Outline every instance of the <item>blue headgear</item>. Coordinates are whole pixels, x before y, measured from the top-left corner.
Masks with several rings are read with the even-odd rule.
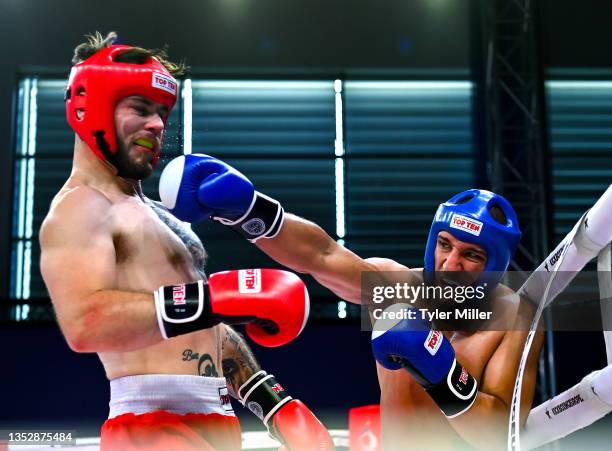
[[[446,202],[440,205],[434,217],[427,243],[425,253],[424,268],[425,274],[431,278],[435,271],[434,260],[437,238],[440,231],[446,231],[459,240],[478,245],[486,251],[487,259],[483,275],[478,282],[482,282],[485,278],[489,289],[494,288],[509,265],[521,237],[517,216],[511,204],[503,197],[489,191],[476,189],[470,189],[454,196]],[[498,207],[503,212],[506,219],[506,224],[501,223],[490,214],[491,207]]]

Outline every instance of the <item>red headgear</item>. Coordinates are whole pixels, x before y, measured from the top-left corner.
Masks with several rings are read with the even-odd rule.
[[[114,121],[114,111],[117,104],[123,98],[136,95],[166,106],[169,113],[176,102],[178,87],[177,82],[161,63],[153,57],[149,57],[143,64],[119,62],[115,61],[120,54],[133,47],[123,45],[113,45],[100,50],[90,57],[74,66],[71,71],[66,92],[66,113],[68,122],[72,128],[100,159],[113,163],[118,147]],[[151,163],[156,166],[158,154]],[[79,118],[76,111],[81,111]]]

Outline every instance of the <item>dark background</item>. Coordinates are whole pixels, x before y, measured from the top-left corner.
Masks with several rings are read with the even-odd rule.
[[[400,74],[406,71],[452,69],[465,74],[469,69],[471,36],[479,31],[473,27],[468,0],[378,0],[374,1],[328,0],[122,0],[91,1],[77,0],[0,0],[0,206],[0,298],[8,298],[10,218],[12,200],[15,88],[21,72],[68,73],[72,49],[83,40],[84,33],[116,30],[124,41],[150,48],[169,43],[172,58],[185,58],[195,74],[323,74],[342,77],[348,74]],[[0,331],[0,355],[3,360],[0,393],[4,408],[0,410],[0,425],[64,425],[95,433],[95,425],[101,423],[107,414],[108,385],[97,357],[70,352],[54,323],[32,326],[4,326]],[[263,367],[275,372],[281,381],[334,426],[340,426],[347,407],[378,402],[378,388],[367,333],[360,333],[356,325],[313,323],[296,342],[281,350],[254,349]],[[540,1],[543,62],[546,73],[559,68],[599,68],[612,71],[612,4],[607,0]],[[589,371],[606,365],[601,336],[595,333],[558,336],[557,345],[558,383],[559,391],[568,387]]]

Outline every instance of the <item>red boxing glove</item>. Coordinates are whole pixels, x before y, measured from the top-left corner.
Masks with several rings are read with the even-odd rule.
[[[257,343],[263,346],[274,347],[285,345],[297,337],[305,326],[309,313],[309,298],[307,288],[301,279],[294,273],[282,270],[270,269],[229,271],[212,274],[209,279],[209,284],[213,314],[223,318],[230,318],[229,324],[232,317],[250,317],[255,319],[246,325],[246,333]]]
[[[305,285],[297,275],[287,271],[272,269],[230,270],[212,274],[207,281],[200,281],[188,284],[160,287],[154,294],[159,327],[165,339],[211,327],[221,322],[228,324],[247,324],[246,333],[258,344],[269,347],[283,346],[297,337],[303,329],[309,314],[309,297]]]
[[[292,400],[281,407],[274,415],[272,419],[272,433],[284,443],[284,448],[290,451],[315,451],[334,450],[334,443],[329,433],[325,427],[307,407],[300,400]]]
[[[261,419],[271,434],[284,444],[282,449],[293,451],[333,450],[334,446],[331,437],[326,429],[310,410],[300,401],[294,399],[289,395],[281,384],[277,382],[274,376],[260,370],[249,378],[238,390],[237,395],[242,404]]]

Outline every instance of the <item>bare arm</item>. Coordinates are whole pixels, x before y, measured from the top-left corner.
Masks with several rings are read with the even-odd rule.
[[[41,271],[53,303],[60,326],[70,347],[77,352],[116,352],[133,350],[153,344],[162,340],[157,323],[152,293],[116,291],[116,259],[111,226],[109,220],[110,203],[103,195],[85,187],[79,187],[65,194],[54,206],[45,220],[40,232],[41,254]]]
[[[270,375],[265,376],[265,371],[254,377],[261,369],[243,338],[229,326],[223,326],[225,335],[222,341],[222,365],[229,392],[235,399],[240,399],[238,395],[240,388],[243,387],[244,405],[263,421],[269,432],[273,436],[284,445],[281,449],[312,450],[334,450],[333,441],[326,428],[302,402],[296,399],[292,399],[281,385]]]
[[[222,364],[223,374],[226,379],[229,393],[236,399],[238,399],[238,390],[251,376],[262,369],[259,365],[243,337],[229,326],[222,325],[224,331],[222,339]]]
[[[504,448],[506,444],[509,415],[515,380],[527,332],[511,330],[505,333],[502,341],[485,368],[475,403],[466,413],[450,420],[451,426],[470,444],[481,449]],[[542,332],[537,332],[528,358],[523,380],[521,403],[521,426],[525,422],[532,405],[535,390],[538,359],[544,336]]]
[[[288,214],[278,235],[271,239],[261,239],[257,241],[258,247],[276,261],[298,272],[310,274],[321,284],[331,290],[340,297],[354,303],[360,303],[361,275],[363,271],[400,270],[408,269],[396,263],[396,269],[387,268],[383,269],[376,263],[384,259],[363,259],[346,248],[338,244],[322,229],[318,225],[294,215]]]

